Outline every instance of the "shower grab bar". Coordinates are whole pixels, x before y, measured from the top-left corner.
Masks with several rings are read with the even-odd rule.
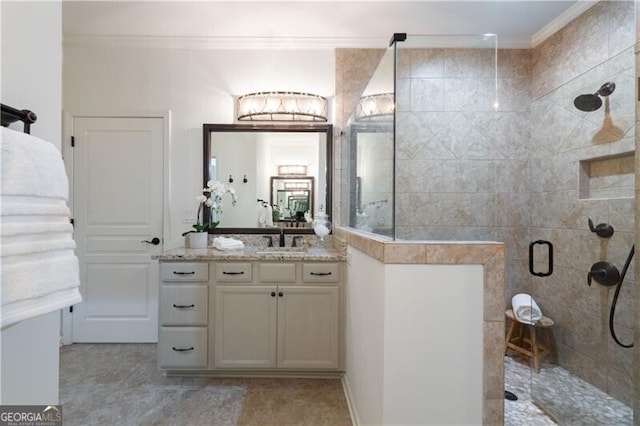
[[[529,244],[529,271],[532,275],[541,277],[545,277],[550,276],[553,272],[553,246],[551,242],[544,240],[537,240]],[[548,267],[546,272],[538,272],[534,271],[534,247],[537,245],[546,245],[548,248]]]

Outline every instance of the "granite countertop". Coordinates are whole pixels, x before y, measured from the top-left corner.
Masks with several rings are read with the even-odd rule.
[[[257,246],[246,246],[241,250],[221,251],[211,247],[204,249],[195,249],[182,247],[166,251],[162,253],[152,255],[152,259],[157,259],[161,261],[180,261],[184,260],[197,261],[307,261],[346,261],[346,250],[333,248],[317,247],[309,247],[300,251],[287,247],[281,248],[275,247],[269,248]]]

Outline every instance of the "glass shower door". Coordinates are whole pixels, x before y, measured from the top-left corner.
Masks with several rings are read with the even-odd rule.
[[[633,407],[640,399],[634,377],[634,348],[620,346],[616,340],[626,346],[633,343],[637,327],[638,292],[634,277],[634,260],[630,257],[635,240],[635,145],[636,74],[634,1],[600,2],[558,31],[554,37],[533,48],[532,57],[535,61],[530,69],[531,93],[529,118],[530,140],[525,158],[529,176],[530,241],[547,240],[553,243],[555,250],[553,275],[545,277],[531,276],[531,294],[546,316],[555,322],[551,327],[535,327],[536,333],[553,344],[550,356],[543,356],[539,369],[531,369],[531,393],[533,401],[560,424],[601,425],[633,425]],[[587,62],[583,61],[586,45],[595,47]],[[609,40],[607,49],[598,47],[603,38]],[[601,31],[594,31],[593,22],[602,24]]]

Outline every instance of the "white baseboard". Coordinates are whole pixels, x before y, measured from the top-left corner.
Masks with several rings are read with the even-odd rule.
[[[355,426],[359,426],[361,424],[359,420],[358,416],[351,394],[345,375],[343,375],[341,379],[343,389],[348,407],[349,412],[352,420],[352,424]]]

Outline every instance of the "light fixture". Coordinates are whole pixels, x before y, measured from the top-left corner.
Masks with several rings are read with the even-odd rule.
[[[287,189],[294,190],[294,189],[301,190],[308,190],[309,188],[309,182],[285,182],[284,185],[284,189],[287,190]]]
[[[361,97],[356,108],[356,120],[387,120],[392,118],[395,107],[394,93],[378,93],[376,94],[366,95]]]
[[[237,101],[237,118],[240,122],[244,120],[265,121],[327,121],[327,99],[321,96],[312,94],[295,92],[260,92],[243,95],[239,97]]]
[[[307,165],[278,165],[278,175],[295,175],[306,176],[307,172]]]

